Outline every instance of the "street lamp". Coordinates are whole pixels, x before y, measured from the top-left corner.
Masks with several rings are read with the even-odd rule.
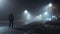
[[[50,2],[49,7],[52,7],[52,3],[51,4]]]
[[[24,12],[25,18],[26,20],[30,20],[31,19],[31,15],[30,14],[26,9]]]
[[[29,12],[26,10],[23,12],[26,14]]]

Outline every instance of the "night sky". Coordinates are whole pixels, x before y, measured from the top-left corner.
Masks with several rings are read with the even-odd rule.
[[[2,7],[4,8],[1,8],[1,6],[0,6],[0,19],[2,21],[3,20],[4,21],[8,20],[8,17],[10,13],[13,13],[15,17],[15,20],[22,20],[23,15],[22,17],[24,10],[28,10],[31,14],[36,15],[37,13],[39,13],[39,11],[37,11],[47,4],[53,1],[52,0],[8,0],[8,1],[6,1],[6,4],[3,5]],[[56,3],[59,1],[55,2],[55,0],[53,2]],[[1,5],[1,4],[0,5]],[[41,11],[40,12],[41,12]]]

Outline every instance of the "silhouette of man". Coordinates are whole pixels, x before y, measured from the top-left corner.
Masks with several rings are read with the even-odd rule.
[[[11,24],[13,29],[13,24],[14,18],[13,14],[10,14],[9,17],[9,28],[10,28]]]

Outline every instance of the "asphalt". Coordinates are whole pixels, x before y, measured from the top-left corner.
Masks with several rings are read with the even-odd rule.
[[[12,29],[12,28],[9,28],[8,24],[9,25],[9,22],[0,22],[0,34],[31,34],[32,32],[33,34],[56,34],[59,33],[60,31],[59,29],[56,29],[56,27],[51,25],[48,25],[48,27],[45,27],[45,25],[44,24],[42,25],[42,23],[40,22],[39,23],[30,23],[30,24],[23,25],[23,23],[20,22],[14,22],[14,28]],[[55,29],[54,29],[55,28]]]
[[[9,22],[5,21],[1,21],[0,24],[0,34],[25,34],[25,32],[29,32],[27,31],[31,30],[41,24],[33,23],[24,25],[23,23],[19,22],[14,22],[14,26],[12,30],[12,28],[9,28],[8,24],[9,26]]]

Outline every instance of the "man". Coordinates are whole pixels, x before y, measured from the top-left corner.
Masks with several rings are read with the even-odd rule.
[[[9,28],[10,28],[11,24],[13,29],[13,24],[14,18],[13,14],[10,14],[9,17]]]

